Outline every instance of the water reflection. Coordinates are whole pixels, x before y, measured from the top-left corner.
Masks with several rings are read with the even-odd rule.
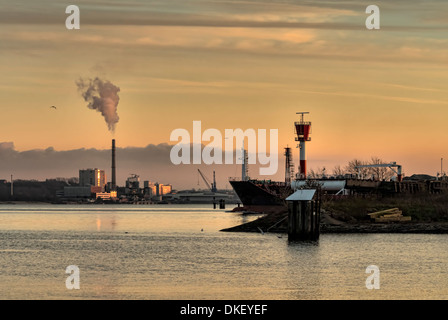
[[[165,206],[158,211],[152,208],[125,211],[124,207],[97,210],[76,208],[71,211],[44,212],[42,205],[38,211],[22,206],[8,210],[0,209],[0,298],[99,298],[134,299],[356,299],[364,298],[395,299],[446,299],[448,295],[448,272],[446,268],[448,235],[345,235],[325,234],[317,241],[288,241],[287,235],[271,233],[239,233],[219,232],[219,230],[247,222],[256,217],[201,208],[169,207]],[[65,290],[64,269],[70,264],[79,265],[81,272],[81,290],[76,292]],[[365,289],[366,267],[373,264],[381,269],[381,289],[374,292]]]
[[[318,241],[292,241],[288,240],[287,243],[285,259],[286,259],[285,265],[289,276],[289,299],[319,299],[322,295],[322,285],[325,281],[324,270],[322,269],[321,252]]]
[[[117,224],[116,218],[115,215],[109,215],[97,214],[96,219],[96,229],[98,232],[103,231],[115,231]]]

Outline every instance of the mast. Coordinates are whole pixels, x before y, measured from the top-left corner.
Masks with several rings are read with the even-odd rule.
[[[248,158],[247,153],[244,147],[244,141],[243,139],[242,152],[242,161],[243,159],[242,168],[242,181],[247,181],[248,179],[248,165],[247,167],[248,162]]]
[[[286,184],[290,184],[293,179],[294,175],[294,166],[292,156],[291,148],[287,147],[286,146],[284,156],[285,154],[285,182]]]

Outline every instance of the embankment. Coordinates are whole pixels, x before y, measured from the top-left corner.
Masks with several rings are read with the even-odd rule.
[[[423,194],[417,194],[400,197],[382,198],[349,198],[324,200],[322,206],[320,230],[322,234],[329,233],[418,233],[441,234],[448,234],[448,194],[442,194],[433,195]],[[260,232],[287,233],[288,220],[287,218],[288,214],[286,209],[282,212],[268,214],[254,221],[233,227],[221,230],[228,232]],[[400,208],[403,214],[412,218],[410,222],[396,222],[382,223],[372,222],[368,214],[372,212],[393,208]]]

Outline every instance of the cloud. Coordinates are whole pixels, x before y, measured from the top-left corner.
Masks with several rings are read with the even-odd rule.
[[[109,54],[126,52],[132,56],[133,61],[146,58],[149,50],[177,53],[187,51],[193,51],[198,54],[247,53],[259,55],[292,57],[317,60],[354,62],[359,61],[375,61],[387,63],[406,63],[414,62],[436,64],[445,63],[448,53],[445,40],[439,39],[437,33],[427,32],[409,35],[383,30],[379,32],[369,32],[362,28],[363,22],[351,30],[341,31],[306,28],[232,27],[207,27],[191,26],[187,28],[179,26],[112,26],[108,27],[100,26],[89,27],[89,32],[72,33],[67,38],[67,30],[52,31],[42,26],[33,27],[31,31],[25,26],[10,27],[7,32],[0,30],[0,38],[5,54],[11,53],[14,58],[17,54],[24,55],[46,56],[58,52],[59,57],[70,56],[82,47],[87,48],[79,57],[94,55],[108,56]]]
[[[14,150],[14,143],[12,142],[0,142],[0,152],[5,152]]]
[[[209,0],[183,1],[179,0],[169,1],[108,1],[95,0],[91,1],[80,1],[76,3],[81,9],[81,25],[128,26],[233,27],[258,28],[310,28],[317,29],[350,30],[360,29],[364,21],[366,4],[359,1],[304,1],[298,0],[285,2],[260,0],[252,1],[221,1]],[[418,0],[405,2],[399,1],[385,2],[380,1],[376,3],[388,15],[383,26],[389,29],[411,28],[412,30],[432,28],[439,29],[446,27],[446,20],[440,19],[440,13],[446,4],[441,1],[427,0],[423,6]],[[22,0],[3,3],[0,18],[0,24],[20,24],[49,25],[62,24],[67,16],[65,12],[65,6],[52,0],[44,0],[37,2]]]
[[[0,14],[0,24],[9,25],[0,29],[0,39],[4,52],[12,51],[27,55],[33,54],[45,56],[57,51],[60,56],[71,54],[83,46],[89,46],[88,52],[100,54],[125,51],[136,57],[147,56],[147,49],[174,50],[191,50],[205,52],[237,52],[329,60],[401,62],[412,62],[416,61],[437,64],[446,62],[447,52],[444,35],[448,23],[438,19],[430,22],[427,18],[431,13],[438,14],[448,5],[440,1],[428,0],[424,5],[412,0],[405,5],[403,1],[377,3],[381,9],[381,32],[370,32],[365,29],[365,3],[358,1],[301,1],[297,0],[285,2],[260,0],[250,1],[218,1],[214,0],[172,1],[112,1],[110,5],[104,1],[78,1],[82,15],[80,32],[69,32],[64,28],[65,7],[50,0],[34,3],[18,0],[12,4],[6,3]]]
[[[336,92],[326,91],[317,91],[307,90],[293,89],[289,91],[298,92],[307,94],[320,95],[336,96],[357,98],[361,98],[376,99],[401,102],[406,102],[418,104],[423,104],[444,105],[444,106],[448,105],[448,100],[443,100],[420,98],[414,98],[407,96],[397,96],[377,94],[360,93],[352,92],[344,92],[340,91]]]
[[[336,7],[321,2],[317,5],[302,1],[297,1],[288,3],[282,2],[260,1],[178,1],[151,1],[150,3],[142,1],[118,1],[108,2],[98,1],[78,1],[82,16],[81,25],[175,26],[232,27],[268,27],[272,28],[281,27],[294,27],[294,23],[300,23],[295,27],[306,27],[308,23],[318,23],[313,27],[324,26],[327,22],[346,17],[363,14],[362,9],[358,12],[354,11],[355,5]],[[3,5],[0,14],[0,23],[7,24],[43,24],[47,25],[60,24],[62,19],[66,17],[64,6],[51,0],[43,0],[38,3],[22,0],[16,0],[13,4],[7,3]],[[350,26],[340,21],[330,26],[345,28]]]

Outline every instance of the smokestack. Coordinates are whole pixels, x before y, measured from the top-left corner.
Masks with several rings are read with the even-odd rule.
[[[115,156],[115,139],[112,139],[112,173],[111,190],[116,190],[116,173]]]

